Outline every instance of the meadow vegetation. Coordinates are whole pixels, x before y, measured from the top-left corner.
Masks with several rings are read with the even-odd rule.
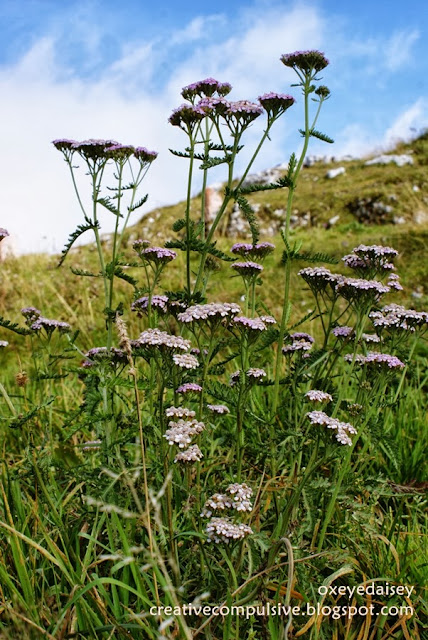
[[[188,136],[176,159],[190,166],[186,201],[129,225],[146,200],[140,185],[157,152],[104,140],[54,140],[70,170],[83,220],[61,256],[8,257],[1,265],[0,310],[0,410],[2,449],[0,488],[0,638],[88,638],[281,640],[294,638],[351,640],[422,639],[426,637],[426,438],[427,347],[426,278],[427,226],[411,222],[414,211],[425,208],[427,135],[397,149],[414,155],[414,166],[367,167],[353,159],[339,180],[325,180],[325,165],[302,168],[312,138],[331,140],[315,127],[329,92],[319,77],[329,63],[319,51],[283,55],[282,63],[295,70],[303,104],[302,147],[274,183],[244,185],[259,149],[245,149],[245,131],[257,117],[267,119],[259,148],[295,101],[290,95],[266,93],[256,102],[229,100],[230,84],[207,78],[182,89],[183,104],[171,113],[170,122]],[[347,206],[357,198],[389,199],[393,189],[396,212],[407,222],[363,225]],[[194,172],[202,170],[205,188],[211,168],[225,165],[224,201],[212,222],[205,219],[205,189],[192,198]],[[231,240],[223,233],[233,205],[238,206],[248,225],[248,237]],[[284,209],[283,223],[276,237],[263,237],[259,229],[277,208]],[[294,212],[310,211],[314,226],[292,228]],[[113,215],[117,227],[111,237],[101,235],[103,215]],[[237,179],[233,167],[238,154],[248,154],[247,171]],[[86,201],[79,190],[79,170],[89,182],[92,195]],[[86,231],[95,235],[93,245],[72,246]],[[329,229],[328,221],[338,214],[341,219]]]

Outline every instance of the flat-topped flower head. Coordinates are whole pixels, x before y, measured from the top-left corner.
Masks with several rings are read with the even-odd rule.
[[[168,296],[164,295],[153,295],[151,301],[151,307],[157,311],[162,313],[166,313],[167,311]],[[147,313],[149,305],[149,296],[143,296],[133,302],[131,306],[131,310],[136,312],[141,317],[143,313]]]
[[[245,483],[240,484],[238,483],[234,483],[227,486],[226,493],[230,495],[232,499],[232,508],[237,511],[246,512],[252,511],[253,506],[250,500],[253,494],[253,490]]]
[[[2,228],[0,228],[0,241],[4,239],[10,235],[8,231],[6,229]]]
[[[247,100],[239,100],[241,101],[230,102],[225,114],[225,120],[234,131],[237,127],[245,128],[263,113],[263,107],[256,103],[251,102]]]
[[[25,319],[28,326],[31,326],[42,314],[42,312],[38,309],[32,306],[28,306],[21,309],[21,313]]]
[[[336,283],[336,290],[338,294],[347,300],[356,304],[363,304],[372,303],[379,300],[381,296],[390,291],[390,288],[377,280],[369,280],[343,277]]]
[[[343,276],[331,273],[330,270],[324,267],[308,267],[300,270],[298,273],[305,281],[316,296],[318,292],[335,293],[338,282],[340,282]]]
[[[267,376],[267,374],[265,370],[260,368],[249,368],[246,372],[246,376],[251,380],[258,380]]]
[[[185,339],[180,336],[176,336],[160,330],[156,328],[152,329],[150,328],[142,332],[137,340],[131,342],[133,349],[144,348],[153,348],[168,351],[186,352],[190,350],[191,344],[189,340]]]
[[[340,326],[333,328],[332,333],[336,338],[347,338],[354,334],[354,330],[352,327],[348,326]]]
[[[328,66],[329,61],[322,52],[315,50],[307,50],[305,51],[297,51],[288,54],[284,54],[279,58],[284,65],[293,69],[298,70],[306,74],[311,74],[316,73]]]
[[[390,272],[395,269],[393,261],[398,255],[398,251],[390,247],[378,245],[366,245],[362,244],[355,248],[352,253],[341,258],[345,264],[359,273],[359,275],[373,277],[378,273],[382,274],[386,272]]]
[[[152,150],[148,150],[146,147],[140,146],[134,149],[134,157],[138,160],[143,164],[149,164],[153,162],[158,156],[158,152]]]
[[[224,319],[231,318],[240,313],[242,309],[235,303],[206,303],[208,304],[194,305],[183,312],[179,313],[177,317],[179,321],[187,324],[205,322],[215,324]]]
[[[310,390],[305,394],[305,398],[311,402],[318,403],[323,403],[321,404],[332,402],[333,400],[332,396],[328,393],[320,390]]]
[[[349,423],[342,422],[335,418],[330,417],[324,411],[315,410],[306,414],[312,424],[320,425],[336,431],[335,436],[337,440],[340,444],[351,446],[352,442],[348,434],[356,434],[357,432],[355,428]]]
[[[214,414],[221,415],[225,415],[230,413],[230,410],[224,405],[219,405],[207,404],[207,409]]]
[[[173,357],[174,364],[180,368],[190,370],[195,369],[199,367],[199,361],[194,355],[185,353],[187,354],[174,354]]]
[[[125,161],[133,155],[135,151],[135,147],[131,145],[115,144],[105,148],[105,153],[107,158],[110,158],[119,161]]]
[[[418,330],[425,331],[428,327],[428,313],[423,311],[419,312],[413,309],[407,309],[401,305],[393,304],[384,306],[380,311],[372,311],[369,315],[377,331],[380,332],[384,329],[390,332],[409,332],[413,333]]]
[[[72,145],[71,150],[75,151],[85,159],[88,160],[107,159],[106,148],[120,144],[116,141],[112,140],[93,139],[89,139],[80,142],[76,142]]]
[[[195,383],[185,383],[177,388],[176,391],[177,394],[202,393],[202,388],[199,384]]]
[[[146,247],[148,248],[138,249],[137,252],[141,259],[150,263],[160,266],[164,265],[174,260],[177,256],[176,252],[172,250],[162,247]],[[134,249],[136,244],[134,243]]]
[[[399,283],[400,277],[398,274],[391,273],[388,276],[387,285],[390,289],[394,289],[398,291],[402,291],[403,290],[403,286]]]
[[[180,407],[170,406],[172,407],[168,407],[165,411],[165,415],[168,417],[180,418],[187,417],[194,418],[196,414],[195,411],[192,410],[185,407]]]
[[[177,126],[187,132],[193,130],[194,128],[206,115],[202,108],[197,105],[183,104],[174,110],[168,120],[173,126]]]
[[[169,428],[163,436],[167,440],[169,445],[177,445],[181,448],[186,448],[191,442],[193,437],[203,431],[205,427],[204,423],[193,420],[185,420],[179,419],[177,422],[171,421],[169,424]]]
[[[306,352],[310,350],[313,346],[314,342],[314,338],[310,335],[304,332],[298,332],[291,334],[286,340],[291,343],[286,345],[282,349],[282,353],[285,355],[292,354],[295,352]]]
[[[203,97],[211,97],[216,93],[222,96],[227,95],[232,90],[232,86],[228,83],[222,83],[211,77],[192,83],[183,88],[181,94],[184,99],[193,101],[196,96]]]
[[[232,326],[235,326],[244,331],[257,332],[261,332],[266,330],[267,328],[266,324],[259,318],[252,318],[244,316],[236,316],[232,322]]]
[[[268,115],[268,118],[276,118],[283,114],[285,111],[295,103],[295,99],[291,96],[286,94],[282,94],[274,92],[270,92],[259,96],[258,100],[263,108],[264,108]]]
[[[56,329],[60,333],[67,333],[71,331],[71,328],[69,324],[65,322],[46,318],[40,315],[31,325],[31,330],[38,332],[44,330],[49,337]]]
[[[52,141],[53,146],[54,145],[57,150],[64,151],[74,151],[74,145],[79,143],[75,140],[67,139],[57,139]]]
[[[180,462],[181,463],[187,464],[200,461],[203,457],[202,451],[200,449],[198,445],[191,445],[185,450],[180,452],[176,455],[174,459],[174,463]]]
[[[349,354],[345,355],[345,360],[349,362],[353,361],[360,366],[366,366],[379,369],[388,370],[403,369],[406,365],[395,356],[383,353],[375,352],[369,352],[367,355],[357,354],[354,359],[354,354]]]
[[[271,253],[275,250],[275,245],[269,242],[261,242],[256,244],[246,243],[235,243],[232,247],[230,251],[236,255],[241,255],[239,256],[246,257],[255,258],[261,260]]]
[[[363,333],[361,337],[361,338],[364,342],[371,343],[378,343],[382,340],[380,338],[377,334],[373,334]]]
[[[230,544],[229,543],[237,540],[241,540],[253,533],[252,529],[248,525],[242,524],[235,524],[228,518],[213,518],[207,523],[206,532],[209,542],[222,543]]]
[[[220,116],[224,116],[228,111],[230,104],[222,95],[218,97],[209,97],[203,98],[198,102],[196,106],[203,111],[204,114],[213,118]]]
[[[261,264],[251,261],[247,261],[243,262],[234,262],[231,266],[237,273],[243,277],[248,279],[252,279],[256,277],[263,271],[263,267]]]

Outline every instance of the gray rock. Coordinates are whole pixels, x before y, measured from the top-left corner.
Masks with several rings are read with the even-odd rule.
[[[394,225],[395,224],[405,224],[406,222],[406,220],[404,216],[394,216],[392,221]]]
[[[329,179],[333,179],[341,175],[345,174],[346,170],[344,167],[337,167],[339,168],[332,169],[328,171],[327,172],[325,176],[325,177]]]
[[[365,162],[365,166],[370,166],[378,164],[385,165],[390,163],[394,163],[398,166],[401,167],[408,164],[412,166],[414,162],[412,157],[407,154],[400,154],[402,155],[394,154],[389,155],[383,154]]]

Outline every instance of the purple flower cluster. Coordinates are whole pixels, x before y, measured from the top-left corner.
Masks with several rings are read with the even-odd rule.
[[[206,405],[208,409],[208,410],[215,414],[220,415],[225,415],[230,413],[230,410],[224,405],[218,405],[208,404]]]
[[[193,130],[196,124],[202,120],[206,115],[203,109],[199,105],[183,104],[175,109],[174,109],[168,121],[171,125],[180,127],[185,131]]]
[[[199,462],[203,458],[203,454],[198,445],[191,445],[186,449],[178,453],[174,459],[174,463],[180,462],[185,463]]]
[[[274,92],[270,92],[259,96],[258,99],[261,105],[266,111],[269,118],[276,118],[283,114],[285,111],[295,103],[295,99],[291,96],[286,94],[281,94]]]
[[[329,288],[335,291],[336,285],[340,278],[344,277],[330,272],[332,271],[324,267],[308,267],[299,271],[298,273],[310,287],[314,294],[325,291]]]
[[[195,82],[183,87],[181,94],[184,99],[193,101],[196,96],[202,97],[204,96],[211,97],[216,93],[220,96],[225,96],[232,90],[232,86],[227,82],[222,83],[211,77]]]
[[[404,287],[400,284],[399,279],[400,281],[400,276],[397,274],[390,273],[388,277],[387,284],[387,285],[390,289],[394,289],[398,291],[402,291]]]
[[[245,372],[245,374],[249,382],[255,382],[260,379],[267,376],[266,370],[259,368],[250,368]],[[237,371],[231,374],[229,378],[229,385],[233,387],[235,385],[239,382],[241,375],[241,370],[237,370]]]
[[[147,329],[141,333],[138,339],[131,342],[132,348],[148,348],[153,347],[172,351],[177,350],[186,352],[190,349],[191,345],[190,341],[178,336],[173,335],[155,328],[156,329]]]
[[[372,245],[368,246],[362,244],[355,248],[352,253],[343,257],[342,260],[347,266],[355,270],[364,276],[368,273],[374,275],[378,272],[389,272],[395,269],[393,261],[399,252],[390,247],[378,245]]]
[[[340,326],[333,328],[332,332],[335,337],[338,338],[347,338],[351,336],[354,332],[353,328],[349,326]]]
[[[186,353],[187,354],[174,354],[173,357],[174,364],[180,368],[187,369],[189,370],[198,368],[199,364],[198,359],[194,355]]]
[[[264,321],[260,318],[252,318],[244,316],[238,316],[233,319],[232,325],[237,327],[245,331],[258,332],[264,331],[268,328]]]
[[[345,360],[349,362],[353,361],[360,366],[376,367],[382,369],[401,369],[405,367],[405,364],[395,356],[383,353],[375,352],[370,352],[366,355],[360,354],[355,355],[351,354],[345,355]]]
[[[261,242],[256,244],[246,243],[236,243],[231,247],[231,252],[237,255],[244,257],[255,258],[261,260],[271,253],[275,250],[275,245],[269,242]]]
[[[386,285],[376,280],[370,280],[342,277],[337,281],[336,290],[342,297],[351,302],[357,303],[362,302],[373,302],[378,300],[384,294],[389,292],[390,288]]]
[[[419,312],[413,309],[407,309],[401,305],[393,304],[384,306],[380,311],[374,311],[369,314],[373,324],[378,331],[385,329],[389,331],[405,331],[414,332],[418,330],[422,331],[427,329],[428,325],[428,312]]]
[[[262,265],[252,261],[246,261],[244,262],[236,262],[231,265],[232,268],[239,273],[242,277],[252,279],[257,276],[264,270]]]
[[[312,411],[306,414],[312,424],[317,424],[336,431],[335,436],[339,443],[350,446],[352,445],[352,440],[350,439],[348,434],[356,434],[357,432],[355,428],[351,424],[339,421],[338,419],[330,417],[322,411],[316,410],[317,411]]]
[[[185,383],[177,388],[176,391],[177,394],[197,393],[201,393],[203,388],[199,385],[195,383]]]
[[[251,501],[253,493],[252,489],[246,484],[233,483],[227,487],[225,494],[217,493],[213,494],[205,503],[200,517],[211,517],[214,511],[223,511],[227,509],[232,509],[239,512],[251,512],[253,508]]]
[[[21,313],[24,317],[28,326],[30,326],[42,315],[41,311],[36,308],[32,306],[28,306],[21,309]]]
[[[286,66],[302,72],[305,74],[310,74],[319,72],[327,66],[329,62],[322,52],[315,50],[308,50],[306,51],[298,51],[287,54],[283,54],[280,58],[281,62]]]
[[[75,151],[86,160],[92,160],[105,159],[126,160],[133,156],[140,161],[141,164],[149,164],[155,160],[158,154],[154,151],[150,151],[144,147],[135,147],[132,145],[124,145],[113,140],[91,139],[80,141],[65,139],[58,139],[51,142],[56,148],[61,151],[69,158]]]
[[[328,393],[320,390],[310,390],[305,394],[305,398],[312,402],[319,403],[328,403],[333,401],[333,400],[332,396]]]
[[[181,418],[186,417],[194,418],[196,414],[194,413],[196,412],[185,407],[180,407],[170,406],[172,407],[168,407],[165,411],[166,416],[169,417]]]
[[[56,329],[61,333],[66,333],[71,331],[71,328],[69,324],[65,322],[46,318],[40,315],[31,325],[31,329],[37,332],[43,330],[50,336]]]
[[[168,297],[164,295],[153,295],[151,300],[151,304],[152,308],[158,311],[165,313],[167,310]],[[142,312],[147,312],[149,304],[149,296],[144,296],[134,301],[131,306],[131,310],[137,312],[141,316]]]
[[[223,319],[232,317],[241,312],[239,305],[232,303],[206,303],[208,304],[197,305],[193,305],[183,312],[178,314],[177,318],[181,322],[188,324],[202,321],[207,322],[217,322]]]
[[[0,241],[9,236],[10,235],[8,231],[4,228],[0,228]]]
[[[308,334],[303,332],[297,332],[290,335],[289,338],[291,340],[291,344],[288,344],[282,348],[282,351],[285,355],[296,352],[301,351],[307,352],[311,349],[314,343],[314,338]]]
[[[96,347],[89,350],[85,355],[86,360],[82,363],[82,367],[86,368],[90,368],[94,366],[98,363],[107,363],[113,365],[127,363],[127,354],[121,349],[111,347],[108,351],[107,347]]]
[[[143,249],[137,251],[137,252],[141,259],[146,261],[150,263],[154,263],[156,266],[161,266],[166,264],[174,260],[177,256],[176,252],[166,248],[160,247],[148,247]],[[134,243],[134,249],[136,244]]]

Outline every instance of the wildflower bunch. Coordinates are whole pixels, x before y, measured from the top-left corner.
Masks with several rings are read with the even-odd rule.
[[[330,417],[323,411],[315,410],[317,411],[312,411],[306,414],[312,424],[320,425],[335,430],[335,437],[340,444],[351,446],[352,445],[352,441],[348,434],[356,434],[357,432],[355,428],[349,423],[339,421],[338,419]]]

